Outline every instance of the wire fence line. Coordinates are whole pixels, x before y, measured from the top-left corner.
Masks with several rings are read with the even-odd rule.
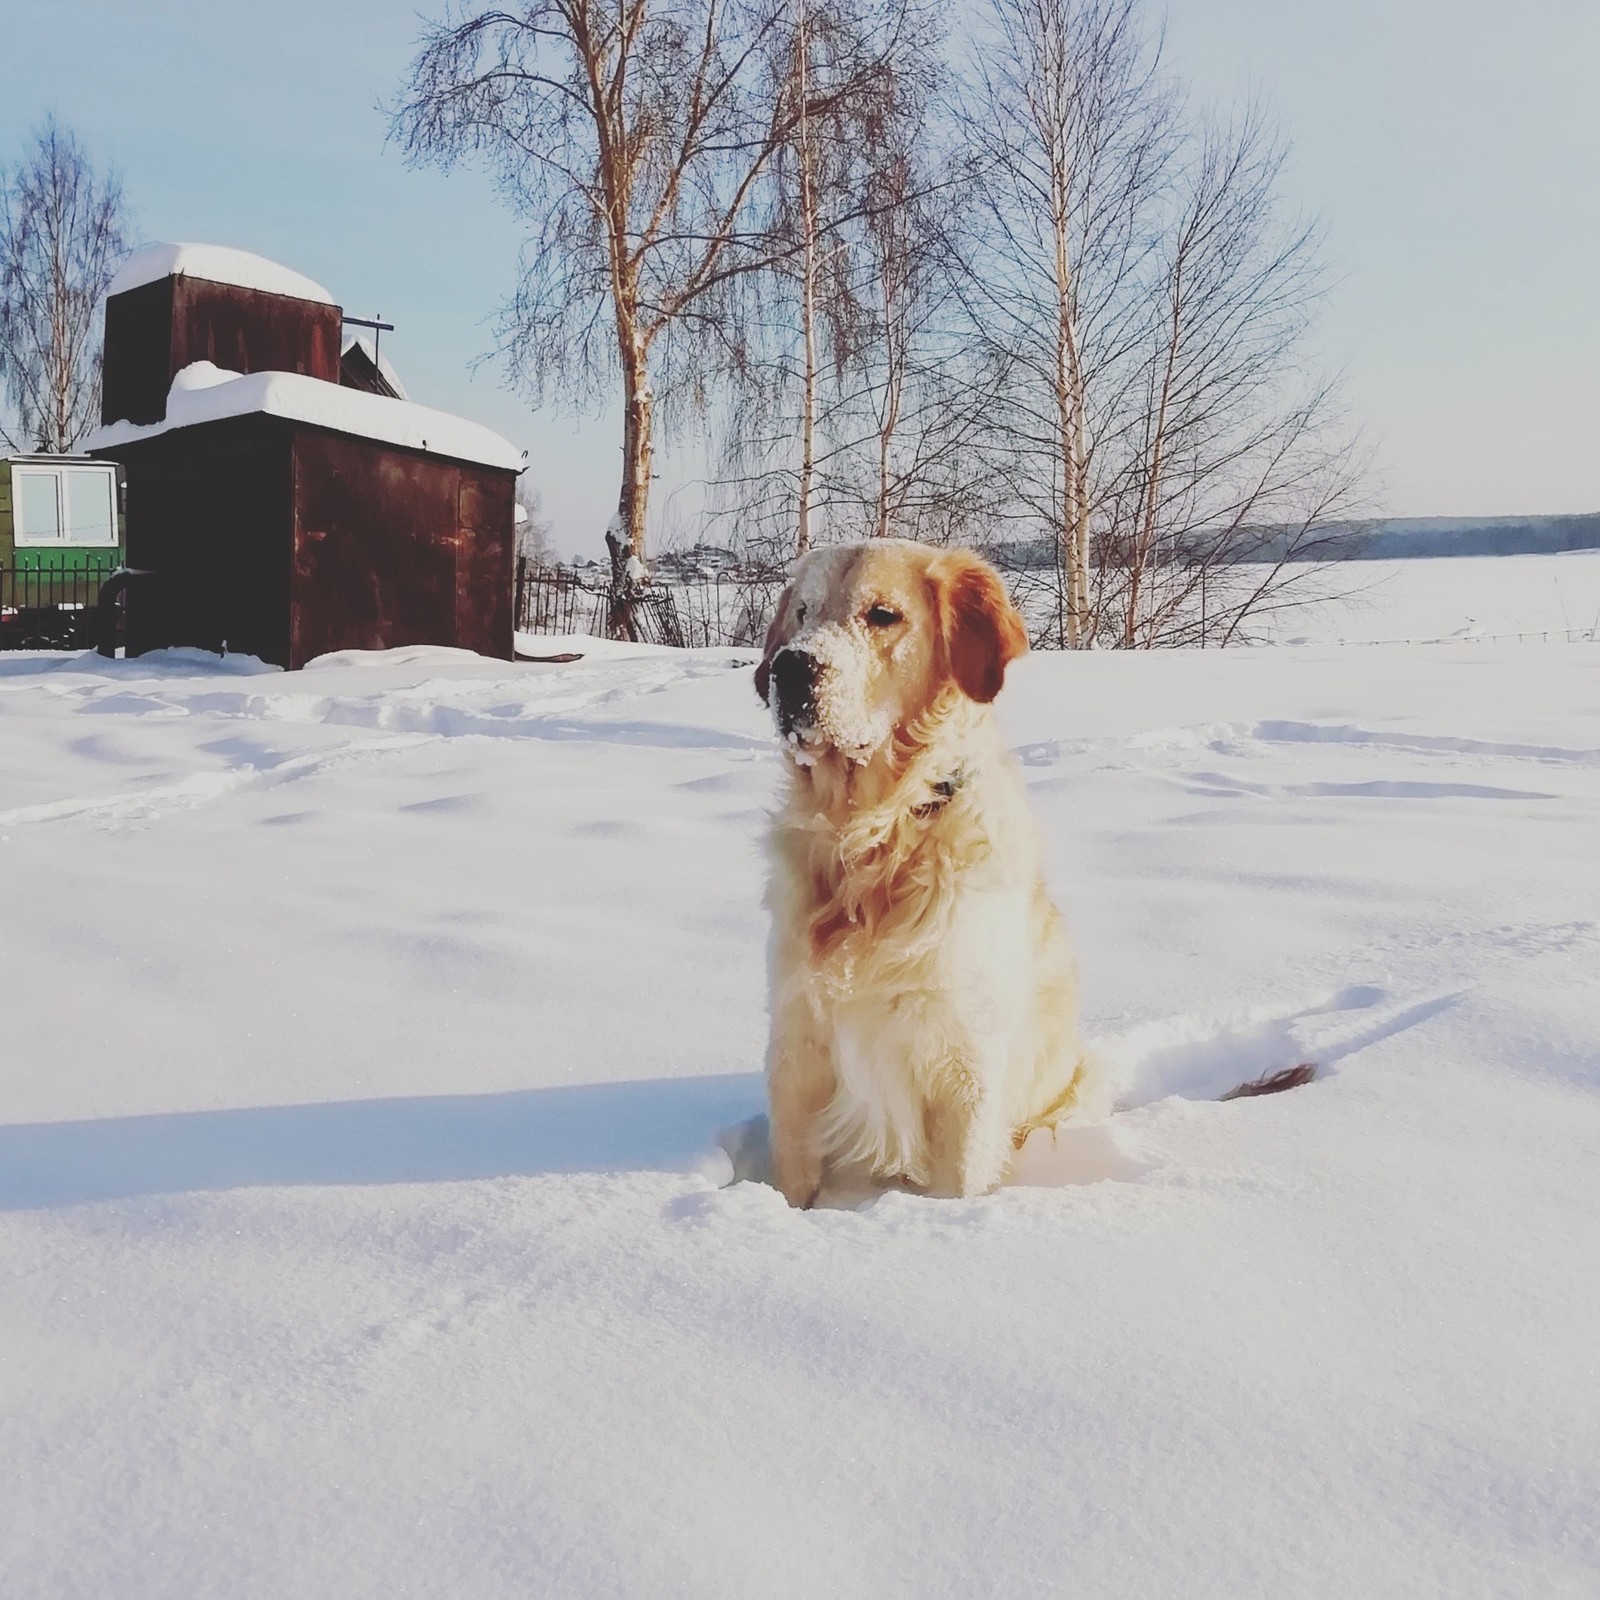
[[[515,616],[519,632],[548,635],[578,634],[619,637],[680,647],[760,646],[787,576],[781,569],[731,570],[695,578],[653,582],[621,598],[605,574],[560,566],[543,566],[525,558],[518,561]],[[1436,645],[1494,643],[1600,643],[1600,625],[1584,629],[1557,629],[1365,639],[1343,638],[1296,640],[1296,645]],[[1026,613],[1032,596],[1023,582],[1014,597]]]
[[[1342,646],[1432,645],[1469,645],[1487,643],[1600,643],[1600,627],[1586,629],[1555,629],[1497,633],[1483,633],[1477,632],[1377,639],[1349,639],[1311,640],[1311,644],[1332,644]]]

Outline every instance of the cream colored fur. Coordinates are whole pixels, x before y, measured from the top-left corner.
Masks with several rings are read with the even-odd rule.
[[[1045,886],[1040,849],[1019,770],[1003,743],[989,705],[1009,659],[1026,647],[1020,624],[992,570],[970,554],[887,542],[815,552],[803,560],[779,608],[757,683],[780,714],[773,664],[785,649],[803,651],[819,665],[814,711],[808,725],[786,730],[787,793],[770,835],[770,1044],[767,1067],[775,1177],[790,1204],[809,1206],[829,1179],[856,1173],[941,1194],[978,1195],[1002,1180],[1014,1149],[1031,1129],[1071,1115],[1104,1115],[1107,1096],[1078,1042],[1076,966],[1064,928]]]

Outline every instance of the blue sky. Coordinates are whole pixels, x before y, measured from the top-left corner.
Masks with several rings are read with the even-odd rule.
[[[1336,283],[1320,338],[1327,358],[1347,371],[1351,406],[1377,450],[1380,507],[1393,515],[1479,515],[1600,510],[1600,304],[1592,288],[1600,263],[1600,4],[1595,0],[1380,0],[1169,0],[1168,61],[1209,98],[1265,92],[1295,144],[1288,180],[1295,200],[1323,218]],[[197,239],[256,250],[321,280],[353,315],[380,313],[399,326],[385,344],[416,398],[490,424],[530,450],[564,549],[595,552],[616,491],[617,433],[613,419],[531,413],[490,366],[473,367],[491,343],[489,319],[512,285],[519,233],[478,174],[410,170],[391,146],[380,104],[400,81],[418,27],[416,10],[384,0],[55,0],[51,6],[10,7],[0,57],[0,153],[9,156],[49,108],[121,169],[145,239]],[[669,483],[676,473],[670,445],[661,464]]]

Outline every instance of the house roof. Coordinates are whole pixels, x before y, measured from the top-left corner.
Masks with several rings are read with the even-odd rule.
[[[101,427],[81,443],[84,450],[102,451],[224,418],[266,414],[303,422],[349,435],[517,472],[525,465],[525,454],[493,431],[478,424],[403,400],[369,393],[298,374],[267,371],[239,376],[204,360],[189,365],[177,374],[168,393],[166,420],[145,426],[122,421]]]
[[[96,465],[103,466],[107,464],[81,452],[68,453],[39,452],[19,452],[0,456],[0,465],[34,465],[51,466]]]
[[[157,243],[138,250],[123,264],[107,288],[108,297],[172,276],[190,276],[274,294],[332,305],[336,303],[325,288],[303,275],[266,258],[241,250],[204,243]]]

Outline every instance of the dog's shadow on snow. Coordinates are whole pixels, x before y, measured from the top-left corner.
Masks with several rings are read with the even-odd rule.
[[[410,1184],[549,1174],[699,1171],[711,1184],[772,1183],[764,1084],[756,1074],[620,1082],[471,1096],[438,1096],[131,1116],[94,1120],[0,1126],[0,1212],[251,1187]],[[1122,1151],[1107,1124],[1091,1124],[1035,1134],[1018,1154],[1009,1182],[1035,1188],[1139,1177],[1146,1168]],[[823,1205],[855,1207],[871,1199],[881,1186],[847,1181],[824,1194]]]
[[[0,1211],[54,1207],[86,1202],[262,1186],[404,1184],[582,1172],[691,1171],[714,1145],[715,1130],[750,1117],[765,1100],[761,1077],[749,1074],[607,1083],[468,1096],[436,1096],[122,1117],[97,1120],[0,1126]]]
[[[403,1098],[0,1126],[0,1211],[45,1208],[86,1202],[260,1186],[405,1184],[571,1173],[696,1172],[713,1184],[772,1181],[763,1082],[755,1073],[578,1085],[493,1094]],[[1119,1110],[1130,1111],[1167,1099],[1209,1101],[1244,1079],[1310,1059],[1326,1074],[1333,1064],[1448,1011],[1462,993],[1406,997],[1373,985],[1355,985],[1292,1005],[1158,1019],[1101,1042],[1098,1052],[1120,1089]],[[1014,1159],[1007,1183],[1030,1188],[1137,1179],[1150,1169],[1119,1138],[1114,1119],[1035,1131]],[[847,1184],[823,1203],[858,1205],[876,1190]]]

